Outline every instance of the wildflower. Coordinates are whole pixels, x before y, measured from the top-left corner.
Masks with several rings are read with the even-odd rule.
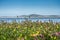
[[[53,38],[53,36],[50,37]]]
[[[2,38],[7,39],[5,37]]]
[[[30,34],[30,36],[37,36],[39,34]]]
[[[37,34],[39,34],[39,31],[37,31]]]
[[[33,36],[37,36],[39,34],[33,34]]]
[[[44,32],[45,33],[46,33],[45,29]]]
[[[3,29],[1,28],[0,28],[1,30]]]
[[[27,27],[23,28],[26,29],[27,29]]]
[[[25,39],[27,39],[27,36],[25,36]]]
[[[57,24],[57,30],[59,28]]]
[[[31,36],[35,36],[39,35],[39,31],[36,31],[36,33],[32,32],[34,33],[29,35]]]
[[[17,30],[14,29],[13,31],[15,32]]]
[[[24,31],[23,29],[22,32]]]
[[[40,34],[39,36],[42,38],[44,38],[44,35]]]
[[[18,37],[17,40],[20,40],[20,37]]]
[[[57,33],[53,33],[52,36],[60,36],[60,32],[55,32]]]
[[[55,35],[54,40],[56,40],[56,36]]]
[[[56,34],[55,32],[56,36],[60,36],[60,32],[56,32]]]
[[[19,37],[22,37],[22,34],[20,34]]]
[[[48,31],[51,33],[53,31]]]
[[[19,28],[20,28],[19,24],[18,27]]]
[[[17,33],[19,33],[18,30]]]
[[[42,29],[42,26],[41,27]]]
[[[48,34],[49,36],[51,35],[49,34]]]
[[[8,27],[11,28],[11,26]]]

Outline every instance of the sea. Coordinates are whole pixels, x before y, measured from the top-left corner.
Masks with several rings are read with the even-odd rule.
[[[60,19],[58,18],[54,19],[52,18],[48,19],[50,18],[26,18],[28,19],[24,18],[0,18],[0,21],[12,22],[13,21],[20,22],[24,21],[29,20],[33,22],[39,21],[44,22],[52,21],[53,22],[60,22]]]

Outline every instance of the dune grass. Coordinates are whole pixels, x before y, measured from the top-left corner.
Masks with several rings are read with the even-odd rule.
[[[40,21],[35,22],[29,21],[24,21],[20,23],[21,22],[19,22],[14,21],[9,23],[7,22],[0,22],[0,40],[60,40],[60,23],[53,23],[52,21],[50,22],[51,21],[47,22],[40,22],[42,21],[38,22]]]

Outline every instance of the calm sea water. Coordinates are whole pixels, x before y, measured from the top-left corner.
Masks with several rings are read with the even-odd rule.
[[[47,22],[50,20],[54,22],[60,22],[60,19],[46,19],[34,18],[29,18],[28,20],[34,21],[38,21]],[[16,20],[17,22],[20,21],[21,22],[27,20],[23,18],[0,18],[0,22],[2,20],[9,22]]]

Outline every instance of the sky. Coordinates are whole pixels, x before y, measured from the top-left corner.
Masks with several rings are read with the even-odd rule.
[[[60,0],[0,0],[0,16],[14,16],[27,15],[33,14],[44,15],[60,15]]]

